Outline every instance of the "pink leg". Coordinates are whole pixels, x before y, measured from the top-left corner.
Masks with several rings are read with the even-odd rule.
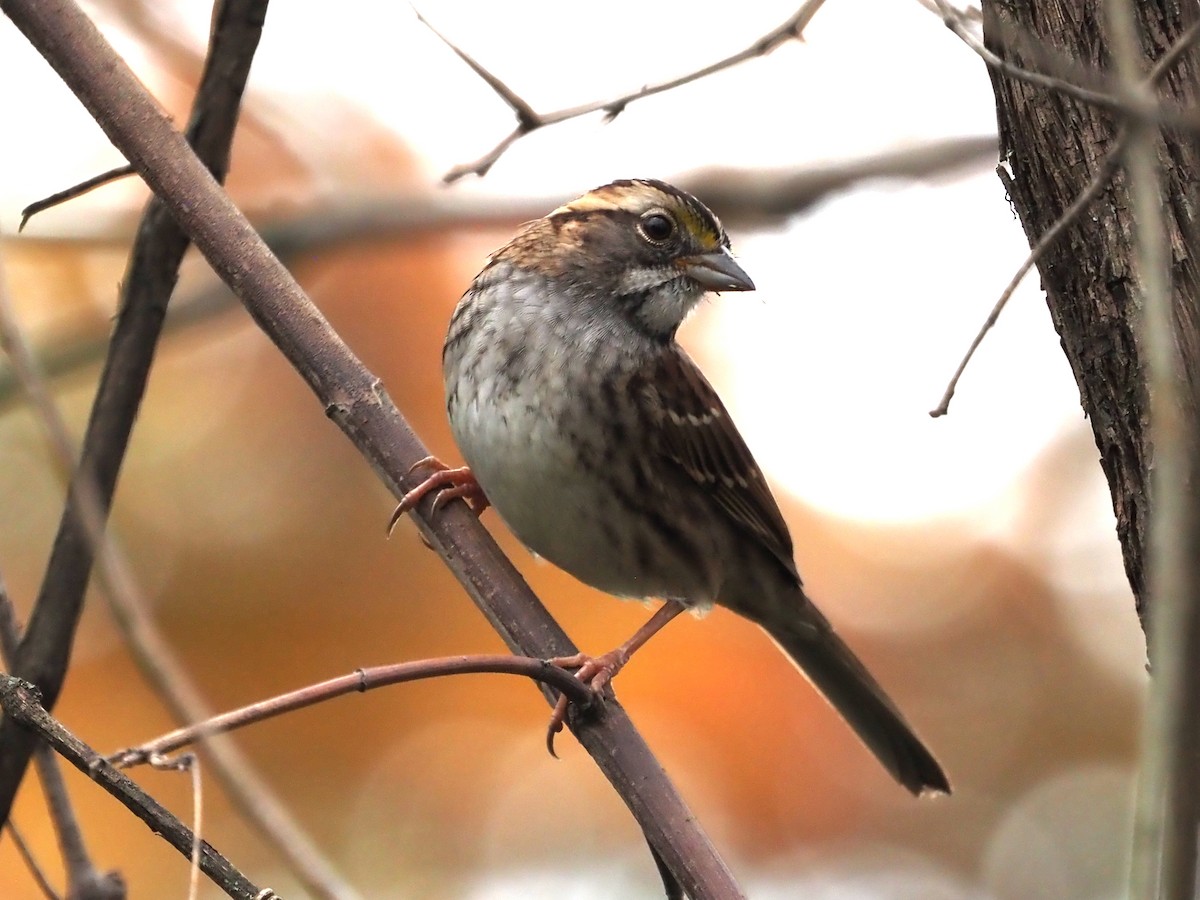
[[[449,468],[434,456],[428,456],[410,467],[409,473],[426,466],[434,471],[414,488],[406,493],[397,506],[388,523],[388,534],[392,531],[400,517],[414,508],[430,491],[437,491],[431,511],[435,512],[446,500],[463,497],[478,516],[491,504],[468,467]]]
[[[597,697],[601,697],[606,686],[628,661],[634,652],[687,607],[675,600],[667,600],[633,636],[617,648],[597,657],[581,653],[568,657],[552,658],[548,662],[559,667],[578,670],[575,677],[591,687]],[[547,748],[551,755],[557,757],[554,748],[554,737],[564,728],[570,701],[565,694],[559,696],[550,720],[547,733]]]

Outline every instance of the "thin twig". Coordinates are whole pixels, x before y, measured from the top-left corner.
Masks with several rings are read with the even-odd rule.
[[[786,42],[801,39],[804,28],[823,4],[825,0],[808,0],[788,20],[741,51],[697,70],[669,81],[645,87],[609,100],[593,102],[548,113],[539,113],[513,90],[432,26],[420,12],[416,13],[419,21],[425,25],[495,91],[513,111],[517,119],[517,126],[490,151],[475,161],[454,167],[442,179],[449,184],[469,174],[484,176],[507,149],[520,138],[541,128],[600,111],[605,112],[605,122],[610,121],[622,112],[630,103],[686,85],[754,58],[765,56]]]
[[[0,0],[1,7],[79,98],[107,135],[169,208],[196,245],[313,390],[329,416],[358,447],[397,499],[421,478],[409,474],[414,463],[430,454],[393,406],[379,382],[350,351],[163,116],[133,74],[74,3],[63,0]],[[575,717],[571,727],[631,810],[643,830],[693,900],[742,897],[734,878],[618,703],[607,702],[600,716]],[[540,659],[573,654],[576,649],[464,503],[450,502],[432,518],[429,499],[413,513],[418,528],[459,579],[514,653]]]
[[[585,707],[593,698],[592,690],[569,672],[544,660],[508,655],[480,655],[444,657],[363,669],[248,705],[213,717],[206,721],[178,729],[135,747],[115,752],[108,759],[121,768],[138,765],[154,757],[166,755],[205,737],[225,733],[287,713],[352,693],[360,693],[386,686],[426,679],[473,673],[508,674],[522,676],[551,685]]]
[[[1108,153],[1085,188],[1055,222],[1039,239],[1007,285],[970,345],[951,379],[937,407],[930,411],[929,416],[936,418],[947,414],[949,405],[962,375],[986,335],[995,324],[1016,289],[1029,271],[1045,254],[1103,191],[1121,164],[1129,139],[1128,125],[1122,127]],[[1147,87],[1157,85],[1161,80],[1200,37],[1200,23],[1190,27],[1155,64],[1143,82]]]
[[[1094,174],[1086,188],[1039,239],[1012,277],[972,341],[950,380],[938,405],[928,413],[931,417],[936,418],[946,415],[960,379],[987,334],[995,324],[1013,294],[1026,275],[1063,234],[1105,189],[1114,173],[1119,168],[1127,137],[1123,134],[1117,140]]]
[[[1132,94],[1121,90],[1106,73],[1086,70],[1075,61],[1066,62],[1062,67],[1069,70],[1069,77],[1032,70],[997,55],[974,34],[961,13],[946,0],[934,0],[944,24],[953,33],[990,67],[1016,80],[1032,84],[1121,115],[1129,120],[1176,128],[1192,134],[1200,134],[1200,110],[1157,100],[1152,94],[1142,91]],[[1085,76],[1087,81],[1101,86],[1096,89],[1077,82]]]
[[[64,900],[51,884],[23,837],[21,831],[10,821],[5,825],[19,855],[29,871],[37,887],[48,900]]]
[[[0,706],[6,718],[31,731],[37,739],[44,740],[62,757],[117,799],[186,858],[190,858],[193,844],[192,831],[136,784],[69,731],[46,711],[34,686],[14,676],[0,673]],[[201,841],[200,867],[204,874],[231,897],[247,900],[258,895],[260,890],[207,842]]]
[[[187,900],[196,900],[199,890],[200,861],[203,823],[203,790],[200,761],[196,754],[188,753],[172,758],[157,756],[147,760],[152,767],[160,771],[183,772],[188,774],[191,782],[193,805],[193,819],[192,824],[193,840],[190,858],[189,885]]]
[[[36,214],[81,196],[93,190],[112,182],[135,174],[133,167],[125,164],[90,178],[28,205],[22,211],[18,232],[22,231],[30,219]]]

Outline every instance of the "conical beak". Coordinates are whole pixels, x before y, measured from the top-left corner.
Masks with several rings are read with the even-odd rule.
[[[751,279],[725,249],[717,251],[679,259],[678,264],[688,276],[709,290],[718,292],[725,291],[752,291],[756,287]]]

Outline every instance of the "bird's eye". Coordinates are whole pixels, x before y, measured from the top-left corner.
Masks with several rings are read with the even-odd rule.
[[[651,212],[642,217],[639,224],[639,229],[644,237],[654,243],[661,243],[666,241],[674,234],[675,224],[671,218],[662,212]]]

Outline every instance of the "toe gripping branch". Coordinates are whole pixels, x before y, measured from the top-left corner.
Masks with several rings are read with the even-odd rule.
[[[458,498],[464,499],[477,516],[487,509],[490,503],[469,467],[450,468],[433,456],[428,456],[414,464],[409,470],[410,474],[421,468],[431,469],[431,473],[420,483],[403,496],[389,520],[387,530],[390,535],[399,519],[418,505],[429,492],[436,492],[431,512],[435,512],[447,501]]]

